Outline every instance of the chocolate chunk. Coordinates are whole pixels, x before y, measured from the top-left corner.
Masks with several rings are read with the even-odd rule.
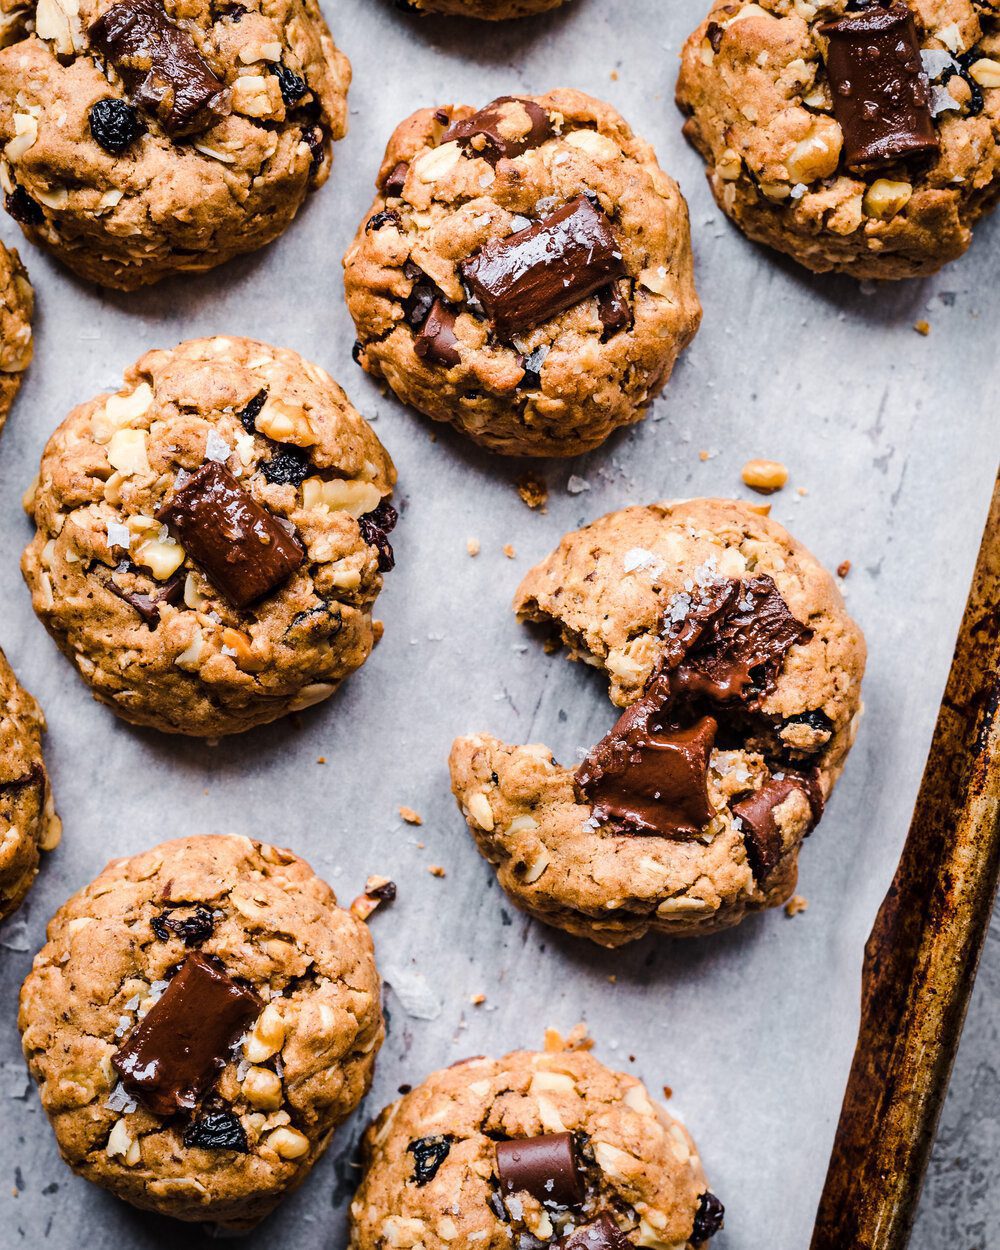
[[[5,197],[5,208],[8,214],[19,224],[23,226],[41,225],[44,220],[44,215],[40,206],[20,186],[16,186]]]
[[[245,608],[283,584],[306,558],[298,541],[247,493],[223,465],[209,460],[175,492],[172,500],[157,511],[156,519],[166,524],[190,556],[202,566],[212,582],[236,607]]]
[[[126,1090],[145,1104],[154,1114],[165,1117],[194,1108],[224,1067],[229,1050],[264,1007],[256,993],[234,981],[217,963],[196,952],[189,954],[165,990],[144,1018],[133,1027],[112,1059]]]
[[[919,40],[912,10],[900,2],[887,8],[872,7],[857,15],[825,24],[819,29],[829,40],[826,61],[834,112],[844,135],[843,162],[849,169],[864,169],[887,165],[909,157],[935,154],[940,148],[930,109],[930,90],[922,65]]]
[[[407,1152],[414,1154],[414,1170],[411,1180],[419,1187],[427,1184],[432,1180],[450,1152],[453,1139],[447,1136],[440,1135],[414,1140],[407,1145]]]
[[[93,47],[119,70],[132,92],[134,102],[157,117],[168,133],[176,137],[203,130],[228,109],[228,91],[213,72],[188,31],[174,24],[157,0],[122,0],[105,12],[88,29]]]
[[[248,1153],[248,1143],[246,1133],[238,1117],[230,1111],[207,1112],[184,1129],[183,1140],[185,1146],[207,1149],[234,1151],[240,1153]]]
[[[93,137],[100,146],[113,155],[122,155],[143,132],[144,128],[135,109],[124,100],[114,97],[98,100],[91,108],[89,114],[89,126]]]
[[[416,353],[420,358],[447,367],[451,367],[462,362],[457,346],[458,341],[454,331],[456,316],[442,299],[436,298],[431,305],[427,315],[416,337],[414,345]]]
[[[524,371],[524,375],[517,385],[517,389],[541,389],[541,371],[550,350],[549,346],[543,344],[526,356],[522,357],[519,362]]]
[[[718,54],[725,31],[722,25],[714,21],[710,21],[706,28],[706,37],[714,53]]]
[[[414,278],[414,283],[409,294],[403,302],[403,312],[406,323],[413,329],[419,331],[430,312],[435,300],[439,298],[439,293],[436,287],[418,270],[419,278]]]
[[[211,910],[198,904],[188,916],[174,917],[169,909],[151,920],[151,926],[155,935],[161,940],[166,941],[173,935],[179,936],[187,947],[193,947],[207,940],[213,932],[215,920]]]
[[[237,414],[245,431],[252,434],[256,433],[256,419],[267,401],[268,393],[267,389],[263,389]]]
[[[558,1242],[558,1250],[632,1250],[632,1244],[608,1213],[602,1213],[593,1221],[578,1227],[570,1234]]]
[[[784,852],[783,838],[775,820],[775,810],[795,791],[801,792],[809,800],[812,816],[810,828],[814,827],[822,814],[822,794],[816,781],[802,776],[786,774],[782,779],[771,779],[749,796],[732,805],[732,814],[741,820],[748,860],[756,880],[763,883],[772,874]]]
[[[384,210],[375,214],[366,222],[365,229],[365,233],[368,234],[380,230],[386,226],[391,224],[398,227],[400,224],[399,214],[392,210]]]
[[[396,197],[401,196],[409,169],[409,163],[400,161],[388,174],[382,186],[382,191],[386,197]]]
[[[604,328],[602,341],[606,341],[619,331],[628,328],[632,321],[631,308],[619,282],[613,282],[598,292],[598,314]]]
[[[0,796],[11,795],[31,787],[45,788],[45,773],[42,765],[33,765],[28,772],[17,777],[7,780],[0,780]]]
[[[394,551],[386,535],[395,528],[399,514],[386,498],[372,512],[362,515],[359,519],[359,526],[363,540],[367,545],[375,547],[378,553],[378,566],[381,573],[390,571],[395,567]]]
[[[387,880],[379,884],[366,889],[366,893],[371,897],[377,899],[381,902],[390,903],[396,900],[398,891],[396,883],[391,880]]]
[[[583,1182],[577,1167],[575,1144],[571,1133],[566,1132],[530,1138],[498,1142],[496,1148],[497,1166],[502,1192],[505,1196],[525,1191],[531,1194],[541,1202],[567,1207],[578,1206],[584,1199]]]
[[[707,715],[688,728],[658,723],[666,707],[661,685],[627,710],[608,734],[590,752],[576,772],[576,783],[592,804],[594,819],[616,821],[632,832],[662,836],[695,835],[716,815],[707,794],[707,773],[718,723]]]
[[[541,145],[555,133],[548,113],[533,100],[517,97],[505,96],[497,99],[465,120],[453,122],[442,136],[441,143],[456,141],[470,155],[483,157],[492,167],[502,158],[512,158]],[[501,132],[501,122],[504,130],[511,133],[505,134]],[[526,114],[526,127],[521,113]]]
[[[279,62],[274,68],[274,73],[278,79],[281,96],[286,107],[293,107],[308,92],[307,82],[299,75]]]
[[[489,241],[477,254],[459,264],[464,282],[500,334],[507,336],[545,322],[598,290],[625,271],[621,250],[604,214],[582,195],[537,223],[502,240]]]
[[[711,1192],[706,1191],[700,1198],[691,1239],[696,1246],[708,1240],[723,1228],[725,1210],[721,1201]]]
[[[326,133],[320,124],[313,124],[303,129],[302,138],[309,148],[311,155],[311,170],[314,171],[319,168],[324,159],[326,142]]]
[[[134,609],[151,630],[155,630],[160,622],[161,616],[160,608],[162,604],[175,605],[180,602],[183,596],[186,574],[181,570],[177,570],[163,585],[157,592],[152,594],[138,591],[130,591],[120,586],[115,580],[114,574],[109,574],[101,580],[106,588]],[[116,567],[115,574],[139,574],[140,570],[130,561],[124,560]]]
[[[262,463],[261,468],[265,478],[271,484],[284,485],[289,484],[298,487],[309,473],[312,467],[308,454],[303,450],[292,445],[281,445],[281,450],[268,461]]]

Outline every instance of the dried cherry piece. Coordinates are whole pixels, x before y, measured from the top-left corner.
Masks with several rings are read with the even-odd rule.
[[[407,1145],[407,1151],[414,1155],[414,1170],[412,1179],[418,1187],[425,1185],[432,1180],[449,1154],[453,1138],[443,1135],[435,1135],[413,1141]]]
[[[195,946],[208,939],[213,932],[215,920],[211,910],[199,904],[189,916],[174,918],[169,909],[152,920],[151,926],[158,939],[166,941],[172,934],[182,938],[186,947]]]
[[[207,1112],[186,1128],[183,1134],[184,1146],[208,1149],[230,1150],[241,1153],[248,1153],[248,1143],[245,1130],[236,1115],[230,1111]]]
[[[305,452],[293,446],[282,446],[279,453],[260,466],[265,477],[270,484],[299,486],[308,474],[311,467],[310,461]]]
[[[711,1192],[707,1191],[701,1195],[691,1238],[692,1242],[697,1245],[708,1240],[723,1228],[725,1209],[723,1203]]]
[[[136,110],[124,100],[114,97],[109,97],[97,101],[89,111],[89,126],[94,140],[106,151],[114,155],[122,155],[145,130]]]
[[[295,105],[308,92],[308,85],[302,77],[279,62],[274,68],[274,72],[279,82],[279,88],[284,104],[289,107]]]
[[[23,226],[40,225],[44,220],[44,215],[40,206],[19,186],[15,186],[12,192],[8,193],[5,198],[5,208],[9,215],[19,224]]]
[[[255,424],[257,418],[268,398],[268,393],[267,389],[263,389],[237,414],[246,432],[253,434],[257,432]]]

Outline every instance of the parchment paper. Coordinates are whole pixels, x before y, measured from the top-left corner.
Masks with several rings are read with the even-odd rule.
[[[23,1067],[15,1024],[17,991],[52,911],[108,861],[179,833],[236,831],[263,835],[303,853],[349,903],[372,871],[399,882],[399,902],[372,918],[391,1025],[373,1090],[306,1183],[246,1244],[312,1250],[344,1247],[354,1145],[364,1124],[403,1084],[466,1055],[541,1044],[543,1027],[588,1022],[602,1059],[672,1088],[728,1213],[717,1250],[805,1250],[854,1045],[861,949],[904,837],[967,588],[998,456],[996,221],[981,226],[972,252],[934,280],[863,289],[849,279],[816,278],[746,242],[717,212],[672,102],[677,53],[706,0],[577,0],[547,18],[496,26],[409,18],[382,0],[344,0],[326,7],[333,34],[354,62],[350,136],[338,146],[333,176],[284,238],[263,254],[129,298],[85,287],[33,248],[20,246],[39,292],[37,359],[0,445],[0,644],[49,715],[48,757],[66,833],[19,915],[0,931],[0,1245],[105,1250],[203,1244],[201,1232],[134,1212],[65,1169]],[[849,558],[848,603],[868,633],[867,716],[843,781],[800,861],[805,915],[767,914],[722,937],[686,942],[648,941],[612,954],[529,922],[504,901],[450,797],[445,757],[455,733],[484,729],[516,742],[544,741],[565,761],[604,732],[614,717],[598,675],[544,654],[508,611],[516,581],[571,528],[628,503],[699,494],[744,494],[738,469],[754,455],[786,460],[793,476],[772,512],[832,567]],[[399,466],[402,521],[394,537],[398,563],[377,606],[386,634],[370,661],[331,702],[300,720],[207,746],[128,728],[93,701],[33,617],[17,564],[30,529],[18,506],[48,435],[73,404],[119,384],[120,369],[148,348],[221,331],[290,345],[331,370],[375,427]],[[488,456],[388,399],[353,365],[339,260],[369,202],[373,179],[390,129],[415,107],[564,85],[581,87],[616,104],[680,180],[691,207],[704,326],[649,420],[580,461],[538,465],[551,490],[547,515],[529,512],[514,489],[524,466]],[[423,828],[406,827],[396,813],[402,803],[424,814]],[[4,217],[2,238],[19,243],[18,230]],[[470,535],[483,543],[477,559],[465,553]]]

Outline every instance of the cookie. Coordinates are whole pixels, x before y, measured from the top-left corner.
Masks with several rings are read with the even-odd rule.
[[[510,746],[484,734],[457,739],[450,761],[453,790],[481,852],[496,867],[501,885],[517,905],[542,921],[611,947],[656,931],[679,935],[708,933],[735,924],[748,912],[784,903],[795,888],[800,842],[817,822],[843,766],[860,717],[865,644],[829,574],[782,527],[739,502],[699,499],[623,509],[565,537],[556,551],[526,576],[515,597],[519,618],[549,625],[564,643],[570,656],[605,671],[621,718],[575,769],[559,766],[544,745]]]
[[[0,649],[0,762],[0,829],[4,830],[0,843],[0,922],[20,905],[37,875],[41,851],[50,851],[58,845],[61,835],[61,824],[56,814],[42,754],[42,737],[46,722],[38,703],[19,683],[4,654]]]
[[[503,20],[533,15],[549,11],[560,6],[565,0],[404,0],[404,7],[413,12],[424,14],[430,13],[471,17],[486,20]]]
[[[36,0],[15,9],[0,57],[0,176],[8,210],[32,241],[49,249],[85,280],[130,291],[176,272],[202,271],[272,242],[289,226],[309,190],[323,184],[330,173],[332,141],[345,135],[350,64],[335,46],[316,0],[179,5],[153,0]]]
[[[236,836],[199,836],[169,841],[133,858],[116,860],[58,911],[21,992],[19,1021],[24,1051],[64,1159],[78,1173],[135,1206],[186,1220],[207,1220],[234,1229],[250,1228],[306,1177],[340,1123],[366,1094],[383,1034],[379,981],[367,927],[337,906],[334,892],[293,853]]]
[[[455,1247],[507,1250],[512,1246],[550,1246],[565,1250],[629,1250],[637,1246],[684,1250],[706,1246],[723,1221],[723,1205],[710,1193],[696,1148],[683,1124],[653,1101],[637,1078],[608,1069],[586,1051],[541,1052],[517,1051],[498,1060],[476,1056],[435,1073],[384,1111],[367,1132],[363,1145],[363,1179],[352,1203],[349,1250],[377,1250],[389,1246],[442,1250]]]
[[[571,456],[598,446],[617,428],[640,420],[698,327],[701,311],[694,285],[687,209],[676,183],[660,169],[653,151],[610,106],[574,90],[558,90],[536,97],[502,97],[477,112],[467,106],[420,110],[400,125],[390,140],[378,179],[378,194],[344,259],[346,296],[357,333],[356,358],[366,371],[386,381],[399,398],[435,420],[449,422],[492,451],[529,456]]]
[[[688,116],[684,131],[706,161],[709,182],[719,206],[751,239],[782,251],[815,272],[839,271],[864,279],[896,279],[931,274],[969,248],[974,224],[1000,195],[1000,33],[988,7],[966,0],[867,3],[863,0],[759,0],[716,0],[707,18],[684,45],[677,102]]]
[[[148,353],[126,372],[122,391],[81,404],[55,432],[44,451],[39,478],[25,500],[38,531],[21,559],[36,613],[98,698],[132,723],[200,737],[236,733],[321,701],[366,660],[382,628],[370,615],[393,556],[387,536],[397,517],[388,500],[396,477],[392,461],[371,429],[330,376],[292,351],[238,338],[215,337]]]
[[[33,353],[32,326],[34,295],[26,272],[16,251],[8,249],[0,242],[0,431],[4,425],[15,397],[20,387],[23,374],[31,362]]]

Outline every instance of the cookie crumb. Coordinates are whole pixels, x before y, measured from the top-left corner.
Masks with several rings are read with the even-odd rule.
[[[842,579],[846,578],[851,570],[852,566],[852,562],[849,560],[843,560],[838,566],[836,572],[838,577]]]
[[[806,497],[809,493],[808,488],[802,486],[796,487],[796,494],[802,498]]]
[[[531,475],[527,475],[518,480],[516,484],[518,493],[523,502],[531,509],[543,512],[547,511],[548,489],[545,482]]]
[[[925,337],[929,335],[931,330],[930,322],[922,319],[917,321],[914,325],[914,330],[920,335]]]
[[[797,894],[792,896],[785,905],[784,909],[787,916],[792,918],[808,909],[808,900],[800,895]]]
[[[364,922],[383,903],[387,904],[393,902],[397,895],[397,888],[395,883],[387,877],[374,875],[367,878],[365,886],[365,892],[357,897],[350,905],[350,913]]]
[[[482,993],[477,993],[471,997],[470,1001],[473,1006],[480,1006],[486,1002],[486,995]]]
[[[544,1050],[548,1053],[560,1053],[568,1051],[589,1051],[593,1049],[594,1041],[590,1038],[587,1025],[583,1022],[578,1022],[565,1037],[556,1029],[550,1026],[545,1029],[544,1036]]]
[[[480,553],[481,547],[480,541],[474,537],[470,537],[467,539],[466,546],[467,552],[470,557],[476,557]]]
[[[424,823],[421,815],[413,809],[404,805],[400,805],[398,811],[401,818],[408,824],[416,826],[420,826]]]
[[[516,550],[512,544],[509,543],[504,545],[502,550],[505,557],[512,560],[516,558]]]
[[[616,82],[619,80],[619,75],[617,70],[612,70],[610,73],[610,77],[611,81]]]
[[[574,474],[567,479],[566,487],[567,492],[572,495],[576,495],[591,490],[589,482],[578,475]]]
[[[763,494],[770,494],[782,489],[787,483],[789,475],[787,467],[781,462],[758,458],[747,461],[742,468],[741,475],[743,482],[752,489]]]
[[[699,458],[701,462],[706,462],[712,458],[713,453],[706,449],[699,450]]]
[[[610,984],[617,984],[617,974],[609,974],[607,979]]]
[[[672,1099],[673,1091],[671,1087],[667,1085],[663,1085],[662,1090],[663,1095],[664,1099],[668,1100]]]
[[[771,503],[755,503],[747,502],[746,506],[748,510],[762,517],[769,517],[772,507]]]
[[[446,877],[446,869],[439,865],[432,865],[427,868],[431,875],[437,878],[442,878]]]

